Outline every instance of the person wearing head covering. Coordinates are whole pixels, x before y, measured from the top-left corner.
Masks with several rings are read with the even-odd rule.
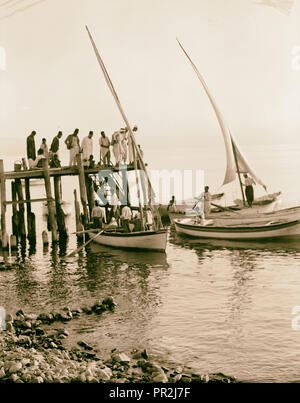
[[[101,134],[101,136],[99,140],[100,148],[100,160],[103,164],[104,166],[108,167],[110,164],[110,141],[108,137],[106,136],[104,131],[102,131]]]
[[[83,157],[83,165],[85,166],[89,166],[89,160],[91,155],[93,155],[93,131],[90,131],[88,136],[84,137],[81,144],[82,151]]]
[[[254,192],[253,185],[256,185],[255,181],[250,176],[249,178],[247,174],[244,174],[245,182],[244,187],[245,185],[245,191],[248,204],[251,209],[254,198]]]
[[[127,128],[123,128],[121,132],[121,161],[125,164],[127,163],[128,151],[127,134],[128,129]]]
[[[207,186],[206,185],[205,190],[203,195],[204,197],[204,212],[205,216],[209,215],[211,211],[211,202],[212,198],[210,193],[209,191],[209,187]]]
[[[128,137],[128,147],[129,163],[131,166],[134,162],[134,146],[130,134]],[[137,132],[138,128],[137,126],[134,126],[132,130],[133,133]]]
[[[68,136],[65,142],[70,152],[70,156],[69,165],[71,166],[76,165],[76,155],[79,154],[80,148],[80,144],[78,135],[79,129],[75,129],[74,133],[73,134]]]
[[[46,140],[44,137],[42,140],[42,145],[41,143],[40,149],[44,150],[43,151],[43,154],[45,158],[48,158],[49,156],[48,146],[47,145]]]
[[[118,131],[112,135],[112,139],[111,144],[113,147],[113,151],[115,159],[115,165],[118,166],[121,160],[121,146],[120,142],[121,142],[120,136],[120,132]]]
[[[129,223],[132,219],[132,212],[130,208],[130,207],[125,205],[122,209],[121,220],[122,226],[125,233],[131,232],[130,230]]]
[[[95,205],[93,209],[92,210],[92,214],[93,224],[94,228],[101,229],[102,227],[104,215],[103,209],[99,206],[99,202],[97,201],[95,201]]]
[[[56,154],[59,159],[59,140],[60,140],[62,136],[62,132],[60,130],[57,135],[53,138],[50,148],[50,151],[52,155],[52,157]]]
[[[27,157],[29,162],[29,166],[34,160],[35,162],[36,156],[35,140],[34,138],[36,134],[35,130],[34,132],[33,130],[30,135],[27,138]],[[29,161],[30,159],[31,161],[31,162]]]

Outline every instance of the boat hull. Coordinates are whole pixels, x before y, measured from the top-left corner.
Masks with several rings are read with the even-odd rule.
[[[137,250],[148,250],[152,251],[165,252],[166,247],[167,243],[167,230],[160,230],[158,231],[149,231],[126,233],[108,231],[104,231],[103,233],[98,235],[93,241],[99,244],[116,248],[128,249]],[[95,233],[91,231],[89,236],[95,236]]]
[[[253,209],[242,210],[234,212],[235,211],[230,212],[230,211],[215,213],[209,215],[205,218],[213,219],[216,225],[221,226],[229,224],[227,223],[234,224],[256,223],[263,222],[268,220],[272,221],[273,220],[285,219],[291,221],[300,219],[300,206],[295,207],[283,209],[272,212],[267,212],[257,211]],[[186,218],[190,217],[188,215],[175,213],[170,213],[170,219],[173,224],[175,220]]]
[[[175,220],[175,226],[177,233],[193,237],[202,238],[233,240],[250,240],[265,239],[284,238],[298,236],[300,235],[300,220],[290,221],[284,221],[275,223],[271,222],[259,225],[259,223],[256,224],[231,226],[217,226],[213,225],[209,226],[199,225],[193,223],[194,220],[188,219],[182,220]]]

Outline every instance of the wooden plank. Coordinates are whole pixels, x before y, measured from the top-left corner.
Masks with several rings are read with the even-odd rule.
[[[4,173],[6,180],[23,179],[29,178],[32,179],[44,179],[44,174],[42,169],[35,169],[33,170],[18,171],[16,172],[12,171],[8,171]],[[55,168],[49,169],[49,173],[50,177],[61,176],[78,176],[79,172],[78,167],[75,166],[73,167]],[[92,174],[96,174],[100,171],[108,170],[108,169],[114,172],[118,172],[120,168],[114,167],[96,167],[94,168],[89,168],[84,170],[85,173]],[[131,171],[135,168],[131,167],[127,167],[127,171]]]
[[[31,199],[27,200],[7,201],[4,203],[7,205],[24,204],[38,202],[46,202],[49,200],[46,198],[41,198],[39,199]],[[53,197],[52,200],[53,201],[54,201]]]

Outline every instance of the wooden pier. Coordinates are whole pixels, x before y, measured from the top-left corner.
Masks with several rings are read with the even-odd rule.
[[[62,187],[61,178],[67,176],[77,176],[79,185],[80,195],[80,199],[83,213],[80,216],[80,202],[78,202],[76,191],[74,192],[75,200],[76,224],[76,228],[86,228],[91,219],[91,213],[95,204],[94,183],[91,176],[97,175],[101,171],[119,172],[121,170],[117,167],[112,167],[96,166],[93,168],[84,167],[82,161],[82,155],[81,153],[76,156],[77,165],[71,167],[49,168],[49,159],[43,159],[43,168],[28,169],[24,158],[21,164],[15,164],[15,171],[5,171],[3,160],[0,160],[0,183],[1,205],[1,241],[3,250],[9,248],[9,238],[7,232],[7,206],[12,204],[12,235],[19,241],[28,239],[31,245],[36,243],[36,231],[35,216],[31,209],[31,203],[47,202],[48,214],[49,219],[48,224],[48,228],[52,235],[52,242],[57,242],[60,237],[67,238],[68,234],[65,222],[65,215],[62,208]],[[30,181],[33,179],[43,179],[45,188],[46,198],[40,198],[32,199],[30,195]],[[7,200],[6,191],[7,181],[11,181],[12,200]],[[26,208],[27,220],[25,220],[25,204]],[[134,169],[127,167],[127,171]],[[50,184],[53,177],[53,186]],[[25,195],[22,193],[25,186]],[[26,221],[27,223],[27,233],[26,230]]]

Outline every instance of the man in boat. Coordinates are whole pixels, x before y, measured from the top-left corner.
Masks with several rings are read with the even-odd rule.
[[[254,192],[253,185],[256,185],[255,181],[250,176],[249,178],[247,174],[244,174],[245,182],[245,184],[243,184],[245,187],[245,192],[248,204],[251,209],[252,205],[254,198]]]
[[[92,210],[92,216],[93,224],[94,228],[99,229],[103,228],[102,227],[104,215],[104,213],[102,209],[99,205],[98,201],[95,201],[95,206]]]
[[[176,212],[176,203],[175,196],[173,195],[171,200],[169,202],[167,209],[168,212]]]
[[[108,167],[110,164],[110,141],[108,137],[106,136],[104,131],[101,131],[101,136],[99,140],[100,148],[100,163],[101,165],[101,161],[105,167]]]
[[[212,197],[209,191],[209,187],[207,186],[205,186],[205,190],[203,195],[204,197],[204,212],[205,216],[209,215],[211,211],[211,203]]]
[[[121,221],[124,233],[132,232],[130,230],[129,223],[132,219],[132,212],[129,206],[126,205],[122,207]]]
[[[57,156],[59,160],[59,140],[60,140],[62,136],[62,132],[60,130],[57,135],[53,138],[50,148],[50,152],[52,153],[52,157],[54,157],[54,155],[58,155]]]
[[[90,131],[88,135],[89,136],[84,137],[81,144],[83,160],[83,165],[87,167],[89,166],[89,160],[91,155],[93,155],[93,131]]]
[[[27,156],[29,164],[29,166],[31,166],[35,160],[36,158],[35,139],[34,138],[36,134],[35,130],[34,132],[33,130],[30,135],[27,138]]]

